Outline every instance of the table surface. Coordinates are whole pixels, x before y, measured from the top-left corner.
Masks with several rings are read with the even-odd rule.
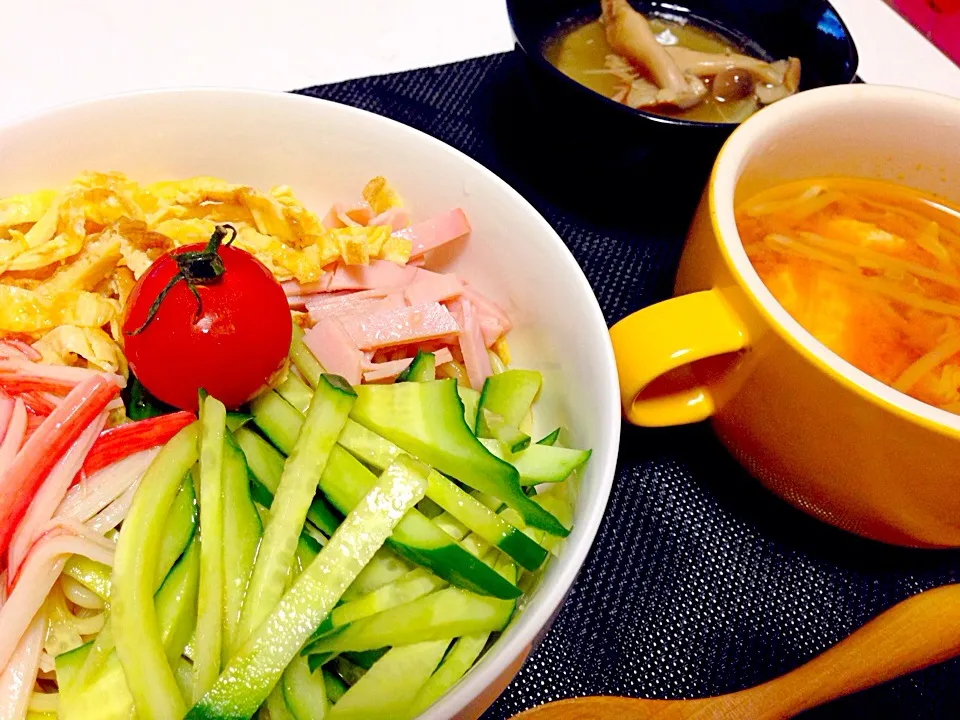
[[[508,50],[513,46],[504,0],[283,0],[246,4],[222,0],[153,2],[148,0],[9,0],[4,5],[4,41],[0,45],[0,124],[54,105],[120,92],[175,86],[225,86],[283,90],[446,63]],[[852,32],[860,52],[860,75],[866,82],[917,87],[960,97],[960,69],[881,0],[832,0]]]

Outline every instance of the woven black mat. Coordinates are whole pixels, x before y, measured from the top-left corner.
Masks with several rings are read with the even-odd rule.
[[[960,578],[960,553],[904,550],[868,542],[816,522],[769,495],[734,462],[705,425],[660,430],[638,429],[624,424],[617,478],[597,541],[553,629],[484,719],[498,720],[545,701],[591,693],[670,698],[702,696],[734,691],[773,678],[811,658],[886,608],[916,592]],[[583,172],[560,145],[548,153],[535,149],[546,119],[534,117],[524,105],[512,55],[506,54],[405,73],[369,78],[299,91],[384,114],[429,133],[484,163],[517,188],[548,220],[570,248],[589,279],[610,324],[641,307],[668,297],[686,228],[701,185],[699,178],[665,190],[655,177],[627,176],[611,179]],[[952,718],[960,716],[960,661],[952,661],[804,714],[810,718]],[[599,138],[571,138],[572,144],[594,144],[598,153],[616,153]]]

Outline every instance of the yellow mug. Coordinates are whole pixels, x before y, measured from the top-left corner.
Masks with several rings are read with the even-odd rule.
[[[610,328],[618,368],[624,412],[630,422],[645,426],[675,425],[710,419],[722,442],[761,483],[800,509],[860,535],[895,544],[940,547],[960,547],[960,417],[901,394],[860,371],[820,344],[783,310],[756,275],[741,244],[734,218],[734,205],[776,183],[818,176],[853,176],[889,180],[960,201],[960,100],[920,91],[869,85],[851,85],[813,89],[765,108],[738,128],[722,148],[690,229],[680,263],[673,298],[638,311]]]

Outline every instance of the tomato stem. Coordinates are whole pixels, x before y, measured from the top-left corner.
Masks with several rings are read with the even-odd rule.
[[[224,244],[230,247],[237,237],[237,229],[229,224],[217,225],[206,246],[201,251],[190,251],[171,255],[178,269],[151,304],[144,322],[137,329],[124,333],[128,335],[137,335],[144,331],[156,315],[164,298],[178,282],[183,281],[196,299],[197,307],[194,317],[194,324],[199,321],[202,313],[202,301],[196,285],[208,285],[217,282],[225,271],[223,263],[217,252],[225,237],[231,233],[230,239]]]

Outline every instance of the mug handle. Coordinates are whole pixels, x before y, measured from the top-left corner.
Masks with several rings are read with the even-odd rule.
[[[618,369],[622,404],[627,419],[633,424],[652,427],[676,425],[698,422],[708,418],[714,413],[715,404],[709,388],[705,386],[695,386],[657,397],[642,398],[642,393],[653,381],[671,371],[699,360],[744,349],[750,344],[745,326],[715,289],[675,297],[640,310],[618,322],[609,330]]]

